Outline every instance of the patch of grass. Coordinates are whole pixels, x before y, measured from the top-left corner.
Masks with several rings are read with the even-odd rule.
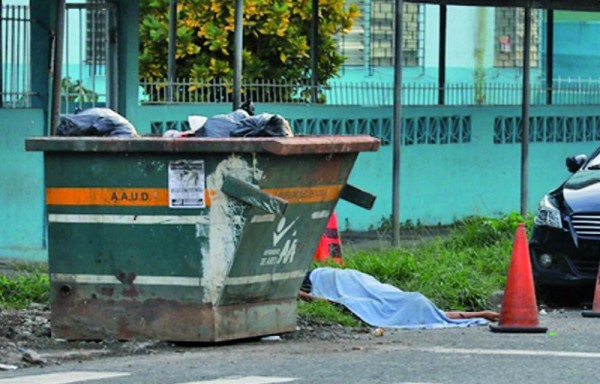
[[[301,300],[298,303],[298,312],[302,318],[306,320],[334,324],[339,324],[344,326],[353,327],[359,325],[360,321],[353,315],[343,307],[333,303],[322,300],[315,300],[308,302]]]
[[[33,274],[47,274],[49,269],[47,263],[39,262],[20,261],[16,262],[9,263],[8,266],[9,269],[15,272],[21,272]]]
[[[411,248],[385,249],[354,252],[344,255],[345,267],[361,271],[373,276],[382,282],[393,285],[405,291],[417,291],[428,297],[442,310],[481,310],[490,308],[489,299],[494,292],[504,288],[511,255],[515,231],[519,222],[525,222],[528,229],[532,227],[532,218],[525,219],[518,214],[514,213],[500,218],[470,217],[454,224],[449,235],[441,237]],[[299,313],[305,319],[312,304],[300,306]],[[329,313],[323,313],[330,322],[335,316]],[[321,313],[312,312],[311,317]],[[333,263],[328,266],[338,266]]]
[[[7,308],[15,308],[20,309],[28,307],[33,302],[44,304],[49,304],[50,283],[48,274],[40,274],[34,273],[15,276],[0,276],[0,306]]]

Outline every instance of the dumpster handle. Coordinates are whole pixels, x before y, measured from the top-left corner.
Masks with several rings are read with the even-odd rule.
[[[287,208],[288,202],[283,199],[265,192],[253,185],[244,181],[238,179],[231,176],[225,176],[223,182],[221,189],[222,192],[250,205],[261,209],[269,213],[281,215],[284,215]]]
[[[340,193],[340,198],[356,205],[369,210],[373,207],[376,197],[376,196],[360,189],[349,184],[346,184],[343,188]]]

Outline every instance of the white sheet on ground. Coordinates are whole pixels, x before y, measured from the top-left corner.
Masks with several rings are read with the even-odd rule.
[[[355,270],[324,267],[314,269],[309,276],[312,284],[311,294],[343,305],[365,322],[372,326],[403,329],[460,327],[489,324],[487,320],[481,318],[471,319],[450,319],[427,298],[418,292],[405,292],[389,284],[383,284],[370,275]]]

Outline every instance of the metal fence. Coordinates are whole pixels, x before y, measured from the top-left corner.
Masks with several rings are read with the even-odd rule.
[[[445,105],[482,105],[493,106],[520,105],[522,97],[522,83],[487,83],[483,84],[461,83],[448,83],[441,90],[437,83],[408,83],[403,85],[402,100],[404,105],[430,106],[439,104],[440,92],[443,92]],[[171,85],[164,79],[159,80],[147,79],[139,82],[144,91],[142,104],[193,103],[231,103],[233,99],[233,83],[226,81],[196,82],[184,79],[179,79]],[[315,101],[322,104],[333,105],[392,106],[394,99],[393,84],[387,83],[355,82],[355,83],[338,81],[327,86],[318,86],[319,99]],[[561,105],[600,105],[600,79],[556,78],[550,88],[542,83],[531,83],[530,98],[533,105],[544,105],[551,96],[552,104]],[[261,103],[301,104],[313,102],[311,90],[312,86],[308,83],[292,83],[270,80],[244,81],[242,85],[243,99]],[[167,102],[167,90],[170,85],[175,96],[172,102]]]
[[[1,7],[0,46],[0,108],[26,108],[31,106],[31,74],[30,65],[31,61],[30,48],[30,10],[28,6],[5,5]]]

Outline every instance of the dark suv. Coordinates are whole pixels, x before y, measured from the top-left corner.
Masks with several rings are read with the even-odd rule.
[[[568,170],[573,173],[561,186],[547,194],[540,202],[535,216],[534,225],[529,244],[535,284],[539,295],[545,299],[563,298],[568,295],[569,301],[590,302],[593,298],[594,289],[600,258],[600,148],[588,159],[584,154],[567,158],[566,163]]]

